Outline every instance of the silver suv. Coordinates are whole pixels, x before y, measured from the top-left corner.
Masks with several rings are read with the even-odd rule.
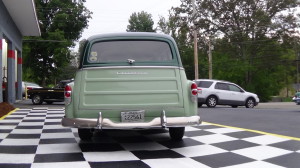
[[[217,105],[229,105],[235,108],[239,106],[246,106],[246,108],[252,108],[257,105],[258,105],[259,101],[259,99],[257,95],[253,93],[247,92],[239,86],[233,83],[225,81],[217,80],[203,79],[199,79],[194,81],[197,83],[198,89],[198,106],[201,107],[203,103],[204,104],[205,104],[209,107],[214,107]]]

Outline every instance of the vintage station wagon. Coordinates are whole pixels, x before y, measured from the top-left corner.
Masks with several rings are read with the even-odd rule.
[[[79,70],[77,71],[74,83],[65,87],[65,116],[62,120],[62,125],[68,127],[73,127],[78,128],[79,137],[83,140],[87,140],[92,138],[94,130],[109,129],[169,129],[170,137],[174,140],[181,140],[184,134],[185,126],[192,125],[197,125],[201,123],[197,110],[197,84],[187,79],[183,68],[175,41],[170,36],[156,33],[121,33],[119,34],[109,34],[93,36],[86,41],[81,57]]]

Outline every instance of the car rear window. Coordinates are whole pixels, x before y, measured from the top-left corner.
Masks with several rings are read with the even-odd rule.
[[[198,87],[205,88],[209,88],[212,84],[214,82],[208,81],[200,81],[197,83]]]
[[[168,43],[162,41],[128,40],[124,40],[122,41],[104,41],[93,44],[89,53],[87,61],[90,63],[94,63],[117,62],[123,62],[129,59],[133,60],[136,62],[150,62],[154,61],[159,62],[170,61],[173,59],[171,49]]]

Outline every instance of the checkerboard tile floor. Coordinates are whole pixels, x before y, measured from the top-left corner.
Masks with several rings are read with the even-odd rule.
[[[81,141],[78,137],[77,129],[66,128],[61,126],[60,122],[65,110],[61,109],[33,108],[35,109],[20,109],[0,121],[0,168],[7,168],[75,168],[148,168],[207,168],[211,167],[234,168],[300,168],[300,142],[268,135],[264,135],[240,130],[209,125],[203,125],[196,127],[187,127],[183,141],[175,142],[169,140],[168,130],[153,130],[127,131],[115,130],[96,132],[91,142]]]

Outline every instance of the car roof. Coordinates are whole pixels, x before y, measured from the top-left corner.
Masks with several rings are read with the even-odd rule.
[[[219,82],[232,83],[232,82],[227,81],[223,80],[211,79],[197,79],[194,81],[208,81]]]
[[[92,41],[96,39],[106,38],[115,37],[152,37],[163,38],[168,39],[172,41],[175,40],[170,36],[165,34],[152,32],[126,32],[122,33],[114,33],[100,34],[92,36],[87,39],[88,41]]]

